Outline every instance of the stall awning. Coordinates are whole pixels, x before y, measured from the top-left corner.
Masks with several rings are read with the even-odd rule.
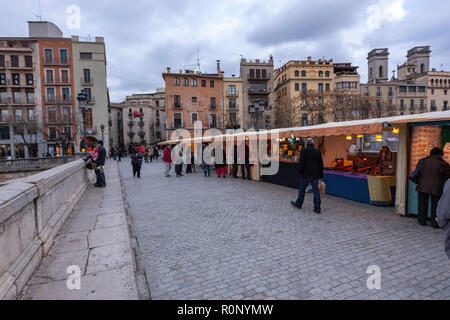
[[[211,137],[194,138],[183,140],[187,143],[204,142],[210,142],[218,138],[223,140],[245,135],[246,137],[255,138],[264,134],[269,138],[278,134],[279,138],[300,137],[334,136],[358,134],[372,134],[381,133],[384,123],[394,124],[433,121],[443,121],[450,120],[450,110],[445,111],[440,111],[417,114],[380,118],[339,122],[334,122],[311,126],[287,128],[275,129],[261,132],[249,131],[241,133],[224,134]],[[173,140],[159,143],[157,145],[176,144],[180,141]]]

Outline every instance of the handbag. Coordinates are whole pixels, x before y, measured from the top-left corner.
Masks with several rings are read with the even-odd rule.
[[[420,171],[422,167],[423,159],[420,159],[418,163],[416,169],[410,173],[409,178],[413,183],[417,184],[419,183],[420,175]]]
[[[319,183],[318,187],[319,189],[320,195],[323,196],[326,194],[326,184],[322,179]]]

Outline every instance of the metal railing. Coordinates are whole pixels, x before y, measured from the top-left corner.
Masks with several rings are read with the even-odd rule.
[[[46,157],[34,158],[20,159],[0,160],[0,173],[10,172],[31,171],[35,171],[44,170],[79,159],[86,155],[82,154],[75,154],[77,155],[72,155],[56,157]]]

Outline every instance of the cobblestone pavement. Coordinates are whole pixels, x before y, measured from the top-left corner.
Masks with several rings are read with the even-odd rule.
[[[215,175],[205,179],[198,168],[196,173],[177,178],[173,175],[168,178],[164,177],[162,162],[143,164],[141,179],[132,178],[130,160],[125,159],[119,166],[139,246],[139,256],[146,273],[152,299],[450,299],[450,262],[444,253],[442,231],[416,225],[416,219],[397,216],[392,208],[378,208],[326,195],[322,201],[322,215],[313,214],[312,196],[308,193],[303,211],[290,206],[289,200],[295,200],[297,190],[267,183],[232,178],[220,179]],[[375,264],[381,268],[381,290],[368,290],[367,285],[367,267]]]

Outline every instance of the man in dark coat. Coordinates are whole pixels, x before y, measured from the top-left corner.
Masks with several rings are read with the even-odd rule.
[[[103,145],[103,141],[99,140],[97,143],[97,149],[99,150],[98,155],[97,161],[96,162],[97,168],[95,172],[97,179],[96,183],[93,185],[96,187],[105,187],[106,185],[106,181],[104,171],[104,167],[106,159],[106,150]]]
[[[323,161],[321,151],[314,147],[314,141],[312,138],[308,138],[306,142],[306,148],[301,150],[299,162],[300,186],[297,201],[291,201],[292,205],[298,208],[302,207],[304,200],[306,188],[311,182],[314,194],[314,212],[320,215],[321,209],[321,203],[320,194],[318,186],[319,180],[323,178]]]
[[[426,225],[426,220],[428,213],[428,200],[431,195],[431,225],[434,229],[439,227],[436,221],[436,213],[437,205],[442,194],[444,185],[447,179],[450,178],[450,165],[442,158],[444,154],[443,150],[439,148],[433,148],[430,152],[429,156],[419,161],[416,169],[419,175],[417,187],[418,195],[418,223],[423,226]]]
[[[445,252],[450,260],[450,179],[448,179],[444,186],[444,190],[437,207],[437,216],[436,220],[441,228],[443,228],[445,233],[444,237],[445,239]]]

